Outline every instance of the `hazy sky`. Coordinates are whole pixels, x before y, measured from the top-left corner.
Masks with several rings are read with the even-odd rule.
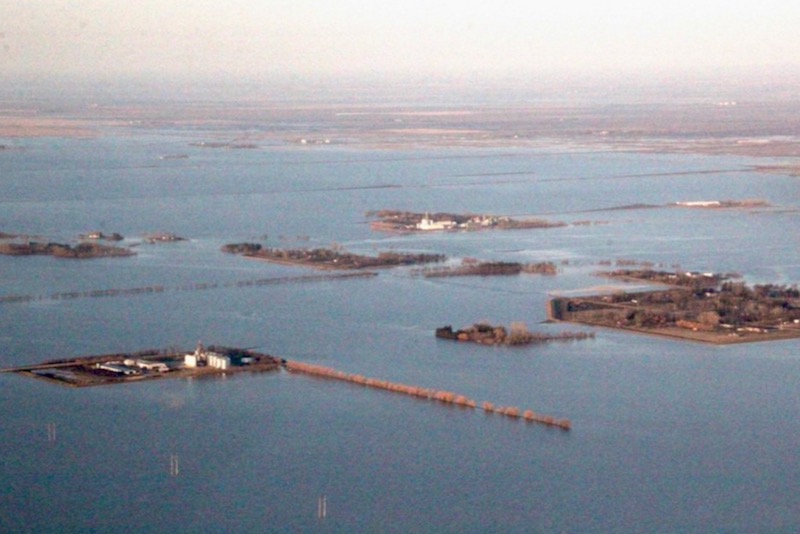
[[[157,74],[236,75],[300,74],[421,73],[474,74],[539,73],[557,70],[578,72],[732,68],[797,66],[800,61],[800,2],[788,0],[693,1],[539,0],[398,0],[135,0],[0,0],[0,76],[54,74]]]

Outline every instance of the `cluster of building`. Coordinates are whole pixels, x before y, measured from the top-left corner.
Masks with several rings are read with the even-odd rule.
[[[166,355],[161,357],[145,358],[138,358],[134,357],[116,360],[102,361],[93,365],[94,369],[101,370],[121,377],[148,376],[152,377],[182,369],[190,370],[206,368],[223,371],[233,368],[237,368],[265,363],[269,363],[272,359],[250,353],[243,349],[219,350],[207,349],[199,342],[196,348],[193,352]]]
[[[104,233],[100,231],[92,231],[87,234],[83,234],[79,235],[79,239],[92,240],[103,240],[120,241],[124,239],[122,235],[116,232],[109,235]]]
[[[416,229],[424,231],[441,230],[447,230],[459,228],[480,227],[489,227],[497,225],[501,218],[493,216],[486,216],[478,215],[471,218],[466,222],[461,223],[451,220],[443,220],[439,221],[433,220],[427,212],[422,219],[416,225]]]
[[[711,201],[683,201],[675,202],[675,205],[683,207],[721,207],[723,202],[716,200]]]
[[[156,233],[146,234],[144,237],[145,241],[150,244],[162,242],[172,242],[183,241],[187,239],[173,233],[161,232]]]
[[[120,361],[104,362],[96,364],[95,368],[121,375],[128,376],[140,374],[143,372],[152,372],[165,373],[170,370],[166,363],[162,362],[139,359],[127,359]]]
[[[95,368],[124,376],[131,376],[146,373],[166,373],[175,368],[185,368],[192,369],[200,367],[207,367],[222,370],[228,369],[233,365],[246,365],[254,362],[255,358],[246,356],[238,358],[234,363],[229,355],[206,349],[202,343],[198,343],[197,348],[192,352],[184,355],[182,364],[170,359],[172,367],[163,361],[130,358],[118,361],[103,362],[95,364]]]
[[[231,356],[210,350],[205,349],[202,343],[198,343],[195,351],[184,356],[184,368],[195,368],[204,366],[222,370],[228,369],[233,365],[248,365],[255,362],[255,358],[250,356],[238,357],[236,362],[232,362]]]

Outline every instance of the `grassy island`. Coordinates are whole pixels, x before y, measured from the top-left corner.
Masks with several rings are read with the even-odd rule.
[[[617,292],[612,294],[553,298],[549,304],[550,319],[628,330],[637,332],[719,344],[800,338],[800,292],[796,285],[790,286],[769,284],[749,286],[742,282],[732,280],[730,276],[707,273],[673,273],[649,270],[619,270],[604,274],[613,278],[652,282],[668,285],[669,289],[635,292]]]
[[[482,262],[466,259],[458,266],[427,267],[418,271],[425,277],[445,277],[468,276],[511,276],[523,273],[549,275],[557,275],[557,266],[551,262],[526,263],[514,262]]]
[[[86,234],[81,234],[78,239],[85,240],[97,240],[116,241],[120,241],[124,240],[124,236],[116,232],[109,234],[104,233],[100,231],[93,231]]]
[[[556,334],[531,333],[524,324],[519,322],[512,322],[509,329],[502,326],[495,326],[484,323],[477,323],[465,329],[453,330],[451,326],[447,326],[436,329],[435,334],[436,338],[458,341],[471,342],[486,345],[504,345],[515,346],[554,341],[567,341],[594,338],[594,333],[578,332],[564,332]]]
[[[421,264],[444,261],[446,257],[440,254],[382,252],[375,257],[350,253],[342,250],[327,248],[303,249],[283,249],[263,247],[259,244],[249,243],[235,243],[222,246],[222,251],[281,264],[307,266],[321,269],[346,270],[380,268]]]
[[[146,234],[144,237],[145,242],[151,244],[160,243],[177,242],[186,240],[186,238],[177,235],[173,233],[165,232],[158,232],[154,233]]]
[[[505,230],[562,227],[568,224],[561,222],[552,222],[540,219],[514,219],[504,216],[467,214],[439,213],[423,213],[392,210],[382,210],[374,212],[368,212],[367,217],[378,218],[370,224],[373,230],[393,232],[418,232],[442,230],[484,230],[488,229]]]
[[[54,243],[41,243],[32,241],[24,243],[0,243],[0,254],[15,256],[48,255],[59,258],[82,259],[105,257],[125,257],[135,255],[133,251],[127,248],[109,246],[96,243],[80,243],[73,246],[68,244]]]

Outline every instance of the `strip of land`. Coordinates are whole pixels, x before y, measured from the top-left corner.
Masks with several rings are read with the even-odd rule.
[[[175,286],[152,285],[148,286],[95,289],[80,291],[70,291],[36,295],[0,295],[0,304],[17,304],[41,301],[69,301],[85,298],[101,298],[130,297],[168,292],[203,291],[224,288],[246,288],[271,285],[278,285],[368,278],[378,275],[374,272],[331,273],[311,275],[250,279],[225,282],[209,281],[196,282]]]
[[[743,200],[709,200],[687,201],[680,201],[670,205],[670,206],[686,208],[717,209],[750,209],[770,207],[769,202],[761,199],[747,199]]]
[[[224,252],[285,265],[302,266],[326,270],[352,270],[367,269],[414,265],[444,261],[446,257],[441,254],[411,253],[382,252],[375,256],[360,255],[336,249],[317,248],[313,249],[288,249],[268,248],[256,243],[235,243],[222,246]]]
[[[520,419],[566,430],[571,430],[571,422],[566,419],[559,419],[537,413],[532,410],[524,410],[511,406],[507,407],[497,406],[491,402],[485,401],[479,404],[468,397],[448,391],[442,391],[404,384],[391,382],[355,374],[350,374],[326,367],[288,360],[284,365],[288,371],[308,374],[322,378],[337,380],[415,397],[458,406],[469,409],[480,409],[489,414],[495,414],[515,419]]]

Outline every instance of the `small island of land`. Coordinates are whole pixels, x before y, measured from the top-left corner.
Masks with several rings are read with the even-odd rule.
[[[117,241],[121,241],[125,238],[122,235],[116,232],[109,234],[99,231],[93,231],[86,234],[81,234],[78,239],[85,240],[98,240]]]
[[[242,255],[249,258],[259,259],[281,264],[305,266],[321,269],[338,270],[346,270],[380,268],[420,264],[445,261],[446,257],[440,254],[382,252],[375,257],[356,254],[334,249],[319,248],[311,249],[286,249],[268,248],[256,243],[234,243],[222,246],[224,252]]]
[[[425,277],[487,276],[513,276],[521,273],[546,275],[551,276],[557,274],[558,270],[555,264],[551,262],[528,263],[495,261],[487,262],[480,262],[476,260],[464,259],[459,266],[426,267],[417,271]]]
[[[270,371],[279,370],[282,360],[272,356],[243,349],[211,346],[206,348],[200,343],[193,352],[175,352],[152,350],[121,354],[110,354],[49,361],[35,365],[4,370],[8,372],[14,372],[62,385],[73,387],[82,387],[114,384],[164,378],[188,378],[226,373]]]
[[[187,239],[177,235],[173,233],[165,232],[157,232],[155,233],[146,234],[144,237],[145,242],[150,244],[184,241]]]
[[[491,229],[502,230],[550,228],[568,226],[562,222],[552,222],[540,219],[514,219],[504,216],[443,213],[422,213],[391,210],[381,210],[376,212],[368,212],[366,217],[374,217],[379,220],[372,221],[371,226],[373,230],[391,232],[410,232],[470,230],[480,230]]]
[[[127,248],[109,246],[96,243],[81,243],[74,245],[55,243],[42,243],[30,241],[25,243],[0,243],[0,254],[14,256],[49,255],[58,258],[83,259],[106,257],[126,257],[135,255],[135,252]]]
[[[628,330],[643,333],[718,344],[724,344],[796,338],[800,337],[800,290],[795,286],[767,284],[750,287],[742,282],[735,282],[725,275],[692,272],[676,273],[648,270],[617,270],[604,275],[622,280],[651,282],[669,285],[669,289],[573,297],[556,297],[549,302],[549,319]]]
[[[465,329],[453,330],[451,326],[447,326],[436,329],[435,334],[436,338],[476,343],[486,345],[504,345],[515,346],[554,341],[567,341],[594,338],[594,333],[578,332],[564,332],[556,334],[531,333],[524,324],[519,322],[512,322],[509,329],[502,326],[495,326],[484,323],[477,323]]]

